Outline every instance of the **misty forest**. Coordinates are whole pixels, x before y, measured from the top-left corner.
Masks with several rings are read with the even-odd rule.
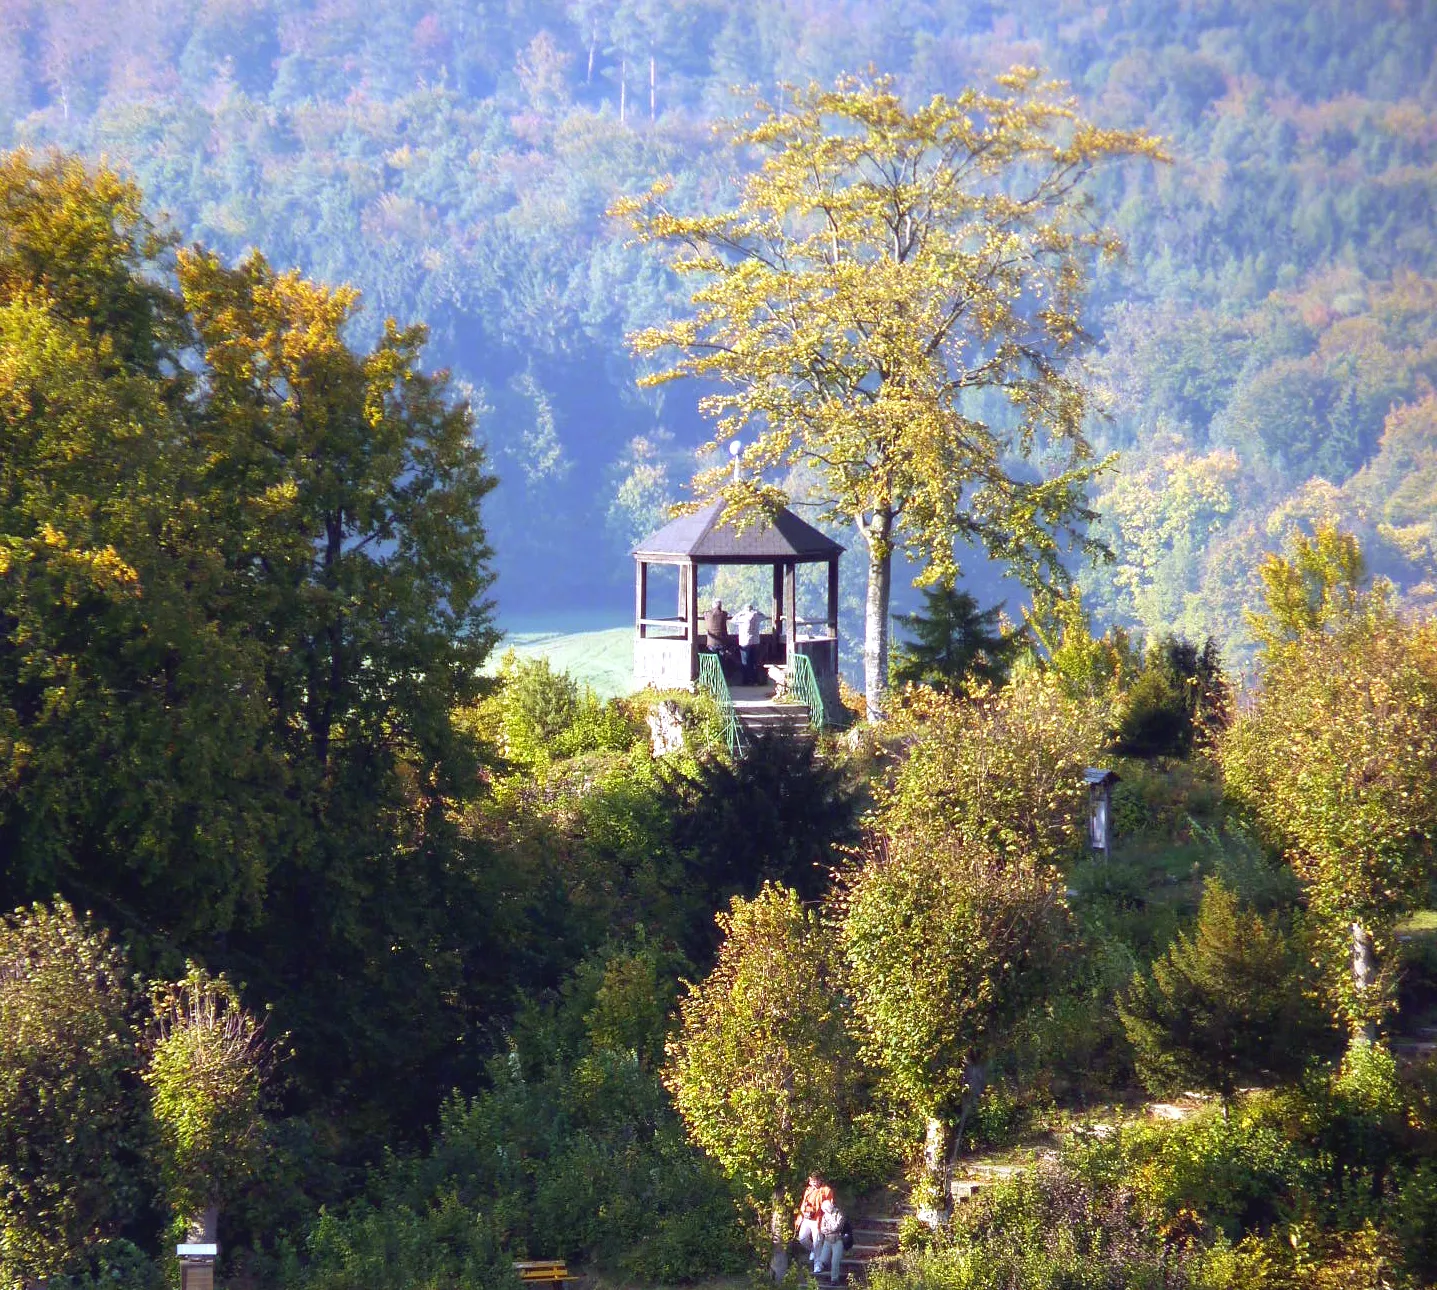
[[[0,1290],[636,1290],[867,1285],[876,1290],[1420,1290],[1437,1268],[1437,6],[1403,0],[0,0],[0,912]]]

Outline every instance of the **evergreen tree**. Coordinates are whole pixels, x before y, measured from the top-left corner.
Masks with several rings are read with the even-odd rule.
[[[1287,1079],[1299,1074],[1325,1033],[1321,1014],[1309,997],[1300,943],[1270,919],[1242,908],[1236,896],[1216,877],[1206,883],[1197,923],[1191,934],[1182,933],[1152,968],[1151,975],[1139,973],[1118,1006],[1145,1086],[1158,1095],[1193,1089],[1216,1092],[1226,1102],[1244,1082]]]
[[[1118,752],[1137,757],[1187,756],[1195,747],[1205,743],[1227,726],[1230,710],[1230,689],[1223,673],[1217,644],[1210,636],[1200,648],[1184,638],[1165,636],[1149,650],[1143,669],[1128,692],[1115,743]]]
[[[1023,638],[1020,631],[1004,631],[1001,625],[1002,604],[980,612],[974,596],[943,585],[925,589],[923,610],[896,618],[913,639],[903,642],[895,653],[892,675],[893,685],[925,685],[948,693],[963,694],[974,681],[1001,687]]]

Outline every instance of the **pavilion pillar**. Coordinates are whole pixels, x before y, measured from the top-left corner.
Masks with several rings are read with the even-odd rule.
[[[827,595],[827,632],[831,639],[829,668],[836,682],[838,674],[839,633],[838,628],[839,604],[839,577],[838,560],[835,555],[828,560]]]
[[[796,582],[796,563],[788,562],[784,565],[785,597],[788,603],[788,619],[790,628],[788,642],[788,651],[785,658],[785,665],[792,665],[797,646],[799,632],[797,587]]]
[[[783,571],[781,563],[773,564],[773,616],[775,647],[780,654],[776,661],[780,663],[786,662],[786,658],[782,656],[783,642],[785,637],[784,626],[785,605]]]
[[[636,563],[635,592],[635,616],[638,639],[645,639],[647,634],[645,620],[648,616],[647,594],[648,590],[648,564],[640,558]]]
[[[687,604],[684,611],[687,621],[687,634],[689,643],[690,683],[698,679],[698,595],[696,566],[691,559],[687,564],[681,567],[681,585],[686,584],[686,596]]]

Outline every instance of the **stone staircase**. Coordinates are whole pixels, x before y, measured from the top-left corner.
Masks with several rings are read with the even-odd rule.
[[[853,1217],[854,1245],[844,1255],[843,1268],[846,1278],[856,1282],[865,1282],[870,1270],[876,1263],[897,1257],[899,1246],[899,1228],[903,1218],[911,1216],[914,1210],[904,1202],[896,1206],[893,1214],[862,1212]],[[1023,1171],[1023,1165],[985,1164],[978,1163],[966,1166],[963,1176],[954,1179],[951,1185],[954,1207],[970,1203],[984,1190]]]
[[[1413,1033],[1399,1036],[1393,1039],[1390,1046],[1393,1057],[1407,1064],[1422,1064],[1430,1061],[1437,1056],[1437,1026],[1426,1025],[1417,1027]]]
[[[896,1256],[898,1249],[898,1231],[900,1218],[896,1216],[861,1214],[853,1218],[853,1247],[844,1254],[843,1270],[847,1278],[857,1281],[866,1280],[869,1269],[876,1262]]]
[[[802,704],[776,701],[771,697],[772,691],[764,687],[740,687],[731,687],[731,695],[736,716],[746,738],[751,739],[772,735],[780,735],[791,738],[812,739],[813,732],[809,722],[809,710]]]

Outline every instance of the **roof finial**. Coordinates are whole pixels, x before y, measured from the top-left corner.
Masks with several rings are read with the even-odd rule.
[[[729,450],[732,459],[733,469],[733,481],[736,485],[740,480],[740,462],[742,450],[742,443],[736,439],[730,443]]]

